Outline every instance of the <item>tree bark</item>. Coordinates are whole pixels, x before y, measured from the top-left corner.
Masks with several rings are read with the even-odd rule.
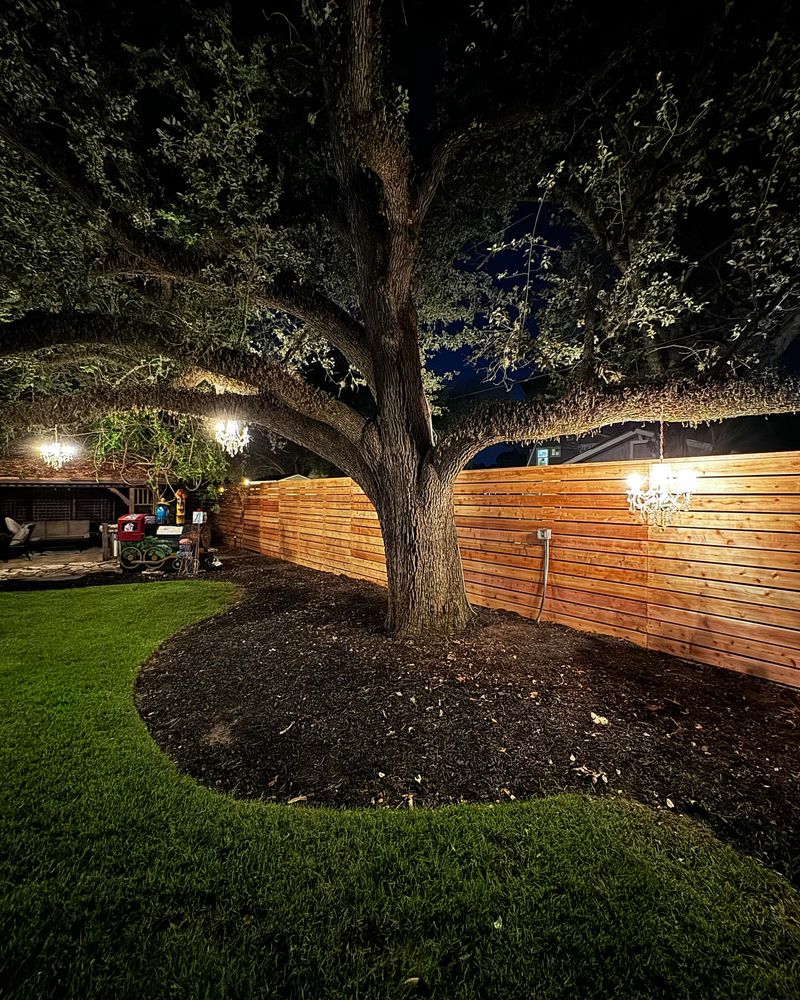
[[[444,478],[454,478],[481,449],[505,442],[540,442],[565,435],[578,436],[606,426],[629,421],[658,421],[697,424],[735,417],[800,412],[800,379],[768,371],[759,376],[700,382],[686,380],[660,384],[646,384],[618,389],[592,384],[577,387],[561,399],[503,402],[484,405],[462,417],[432,451],[428,459]]]
[[[386,470],[374,501],[381,527],[385,549],[388,591],[387,628],[393,634],[409,636],[434,633],[449,634],[462,630],[472,618],[472,611],[465,592],[463,572],[455,527],[451,482],[444,482],[428,468],[418,475],[416,469],[400,468],[396,466],[391,470]]]

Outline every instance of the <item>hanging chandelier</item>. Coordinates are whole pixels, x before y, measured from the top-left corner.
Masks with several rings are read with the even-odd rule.
[[[664,462],[664,428],[662,419],[660,429],[659,463],[651,465],[647,477],[635,472],[627,480],[627,496],[630,512],[639,515],[642,523],[654,525],[663,530],[680,514],[691,509],[691,498],[696,486],[696,474],[688,469],[674,469]]]
[[[246,425],[240,425],[238,421],[230,420],[226,421],[218,421],[215,430],[215,440],[229,455],[236,456],[249,444],[249,431]]]
[[[44,443],[40,447],[40,452],[42,459],[47,466],[55,470],[61,470],[65,464],[69,462],[75,457],[76,451],[75,447],[64,443],[58,440],[57,425],[54,430],[54,437],[53,441]]]

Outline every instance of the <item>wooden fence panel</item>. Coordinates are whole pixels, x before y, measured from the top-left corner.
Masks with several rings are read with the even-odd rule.
[[[543,550],[535,532],[544,526],[552,529],[550,575],[542,618],[584,630],[620,637],[652,649],[800,686],[800,452],[674,460],[669,464],[691,467],[699,476],[691,511],[664,531],[643,525],[628,513],[624,479],[647,462],[618,462],[466,471],[454,487],[455,516],[468,594],[475,603],[535,617],[540,603]],[[226,493],[215,521],[226,543],[318,569],[385,584],[385,562],[379,523],[370,501],[350,479],[336,479],[258,484]]]

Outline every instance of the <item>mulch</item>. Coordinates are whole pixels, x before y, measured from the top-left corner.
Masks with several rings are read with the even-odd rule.
[[[174,636],[145,664],[137,683],[136,704],[152,736],[181,770],[207,785],[240,797],[304,806],[419,808],[463,802],[501,803],[565,791],[628,797],[653,807],[685,813],[707,824],[721,837],[800,881],[800,693],[766,681],[648,651],[626,642],[548,624],[538,625],[511,613],[480,610],[468,632],[454,639],[397,640],[383,633],[384,591],[373,585],[259,557],[229,556],[222,576],[246,587],[246,598],[228,612]]]

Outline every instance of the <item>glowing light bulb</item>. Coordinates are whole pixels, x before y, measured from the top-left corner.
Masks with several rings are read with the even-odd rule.
[[[638,473],[632,473],[627,479],[627,485],[630,492],[636,493],[640,492],[644,483],[644,479],[642,475]]]
[[[658,463],[651,466],[649,478],[651,488],[658,489],[666,488],[672,477],[670,466],[665,463]]]

